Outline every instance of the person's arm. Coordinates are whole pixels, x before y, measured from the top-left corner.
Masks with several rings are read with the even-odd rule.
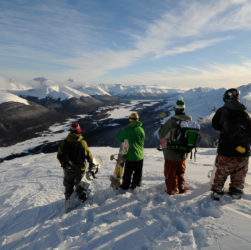
[[[62,141],[59,146],[58,149],[57,155],[57,159],[58,159],[61,165],[62,168],[64,164],[63,157],[63,152],[62,148],[63,150],[64,141]]]
[[[93,157],[91,152],[88,147],[87,142],[84,140],[82,140],[82,144],[84,148],[85,157],[89,163],[89,165],[93,165]]]
[[[221,117],[221,110],[217,110],[215,114],[212,119],[212,126],[215,130],[220,131],[222,130]]]
[[[171,128],[170,123],[171,123],[170,120],[170,118],[162,127],[159,133],[160,140],[161,139],[166,139],[167,135]]]
[[[126,139],[127,139],[126,133],[127,135],[126,130],[127,129],[123,129],[119,131],[116,135],[116,140],[120,142],[122,142]]]

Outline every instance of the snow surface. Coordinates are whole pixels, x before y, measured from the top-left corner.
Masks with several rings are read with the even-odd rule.
[[[115,163],[109,159],[110,154],[116,154],[119,149],[108,147],[92,147],[90,149],[94,155],[99,155],[103,161],[103,165],[98,174],[98,179],[93,182],[91,196],[86,202],[67,214],[64,213],[64,201],[63,172],[56,158],[56,153],[32,155],[0,163],[0,180],[1,184],[0,207],[0,248],[4,250],[15,249],[118,249],[245,249],[251,249],[250,229],[251,219],[251,171],[249,170],[246,180],[245,194],[241,200],[233,200],[227,196],[219,202],[211,200],[208,173],[213,168],[216,151],[213,147],[208,149],[199,148],[196,161],[188,159],[185,178],[187,183],[192,189],[184,194],[169,197],[165,192],[163,172],[163,154],[155,149],[145,149],[145,155],[142,187],[133,191],[123,192],[111,189],[108,177],[113,171]]]
[[[38,88],[34,88],[26,90],[14,90],[16,91],[10,90],[10,91],[15,94],[23,96],[31,96],[36,97],[39,99],[43,99],[47,97],[49,97],[55,99],[65,100],[73,97],[80,98],[81,96],[88,97],[89,95],[82,91],[80,91],[74,88],[67,86],[52,85],[50,86],[43,86]]]
[[[128,104],[123,104],[123,103],[119,105],[115,105],[111,108],[113,109],[107,112],[107,113],[109,117],[107,118],[113,119],[117,119],[128,118],[132,112],[137,112],[134,110],[136,105],[144,101],[138,101],[132,101]],[[108,108],[109,110],[109,107]]]
[[[26,105],[30,105],[29,104],[27,100],[22,98],[18,96],[4,91],[0,91],[0,104],[7,102],[18,102]]]

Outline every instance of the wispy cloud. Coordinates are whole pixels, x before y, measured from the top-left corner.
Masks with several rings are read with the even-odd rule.
[[[183,1],[181,7],[169,12],[164,13],[163,16],[148,25],[143,35],[134,34],[135,44],[130,50],[113,52],[109,50],[108,53],[106,50],[92,54],[89,59],[92,62],[99,58],[99,69],[103,68],[103,73],[119,68],[128,66],[139,61],[148,54],[153,54],[152,60],[172,55],[192,52],[209,47],[230,39],[233,37],[228,35],[223,38],[220,32],[225,31],[251,29],[251,14],[249,1],[234,1],[224,0],[222,1],[209,1],[205,3],[197,2]],[[182,46],[177,46],[177,43],[182,43]],[[83,63],[87,65],[84,58]],[[206,37],[215,37],[207,39]],[[240,20],[238,17],[242,17]],[[205,39],[201,39],[203,36]]]
[[[129,84],[139,83],[150,84],[157,84],[173,88],[180,88],[203,87],[211,87],[215,88],[240,86],[242,84],[246,84],[251,82],[251,61],[247,61],[240,64],[218,64],[208,65],[207,68],[198,67],[172,68],[168,68],[160,70],[156,72],[143,72],[140,74],[135,74],[127,75],[126,83]],[[105,82],[115,82],[121,80],[117,78],[107,78]]]
[[[146,57],[149,63],[155,63],[159,60],[167,60],[170,56],[187,54],[189,51],[195,53],[199,50],[205,49],[235,38],[233,31],[251,31],[251,2],[247,0],[222,0],[194,1],[184,0],[182,1],[166,1],[166,6],[162,5],[162,9],[158,18],[153,15],[147,20],[146,15],[138,21],[136,16],[124,15],[123,23],[129,26],[118,26],[120,19],[118,14],[113,14],[110,8],[101,9],[96,1],[85,1],[81,9],[65,1],[55,1],[33,2],[28,6],[18,1],[14,4],[8,2],[0,3],[0,30],[1,34],[0,53],[11,64],[11,60],[16,60],[15,65],[22,62],[30,68],[25,74],[35,75],[39,72],[47,74],[46,77],[71,77],[91,81],[108,78],[110,72],[135,65],[143,67]],[[167,76],[160,71],[151,73],[149,79],[163,79]],[[180,75],[169,79],[175,82],[184,80],[182,70],[176,70]],[[227,74],[227,70],[232,68],[225,65],[225,71],[217,70],[219,75]],[[215,80],[217,74],[212,71],[213,67],[208,72],[208,80],[212,74]],[[201,77],[187,74],[186,80],[199,78]],[[144,81],[143,74],[139,72],[135,77]],[[13,71],[21,73],[21,69],[13,66]],[[248,76],[247,66],[242,65],[244,72]],[[3,67],[5,72],[11,72],[11,68]],[[155,8],[154,5],[144,7],[148,9]],[[124,7],[121,2],[119,7]],[[130,80],[130,75],[125,77]],[[134,3],[130,1],[126,3]]]
[[[183,1],[180,7],[170,12],[170,11],[163,14],[161,18],[148,25],[144,36],[138,37],[135,45],[138,50],[142,50],[146,53],[153,53],[159,55],[163,53],[169,56],[169,53],[165,53],[165,50],[170,50],[177,42],[182,41],[184,43],[186,38],[193,39],[193,45],[197,44],[199,48],[210,46],[218,42],[224,41],[220,38],[218,38],[220,32],[225,31],[241,30],[246,29],[251,29],[251,5],[250,1],[240,1],[223,0],[219,1],[203,1],[203,3],[199,1]],[[198,40],[209,35],[216,37],[213,39],[209,39],[208,42],[204,39],[203,44]],[[185,44],[184,48],[190,46]],[[187,52],[185,48],[183,52]],[[181,46],[179,51],[182,51]],[[194,45],[193,51],[196,47]]]
[[[174,47],[169,50],[167,50],[155,56],[156,60],[158,58],[167,56],[172,55],[179,54],[196,51],[200,49],[206,48],[214,45],[220,42],[232,39],[232,37],[228,36],[229,37],[211,39],[207,40],[197,40],[189,44],[187,44],[183,46],[178,47]]]

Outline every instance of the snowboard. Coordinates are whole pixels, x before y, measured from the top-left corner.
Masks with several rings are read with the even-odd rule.
[[[126,159],[125,157],[127,152],[128,152],[129,146],[128,140],[126,139],[122,142],[120,146],[119,152],[118,154],[114,154],[110,156],[110,160],[116,160],[116,164],[113,173],[113,175],[110,175],[109,178],[111,182],[111,185],[110,185],[112,188],[119,189],[121,182],[121,178],[123,171],[124,166]]]
[[[88,170],[87,170],[82,177],[82,178],[78,185],[74,187],[74,191],[68,200],[65,200],[65,212],[67,213],[78,206],[86,200],[89,196],[91,191],[90,188],[89,188],[93,180],[97,178]],[[97,173],[102,164],[102,161],[100,157],[98,156],[94,156],[93,158],[93,162],[95,166],[91,169],[93,170]]]

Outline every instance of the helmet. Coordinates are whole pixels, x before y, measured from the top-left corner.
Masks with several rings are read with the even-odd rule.
[[[239,90],[238,90],[234,88],[230,88],[232,89],[228,89],[224,94],[223,97],[223,101],[226,102],[231,102],[233,100],[239,100],[240,96],[240,94]]]
[[[136,113],[132,113],[129,117],[129,122],[138,121],[139,119],[139,115]]]

